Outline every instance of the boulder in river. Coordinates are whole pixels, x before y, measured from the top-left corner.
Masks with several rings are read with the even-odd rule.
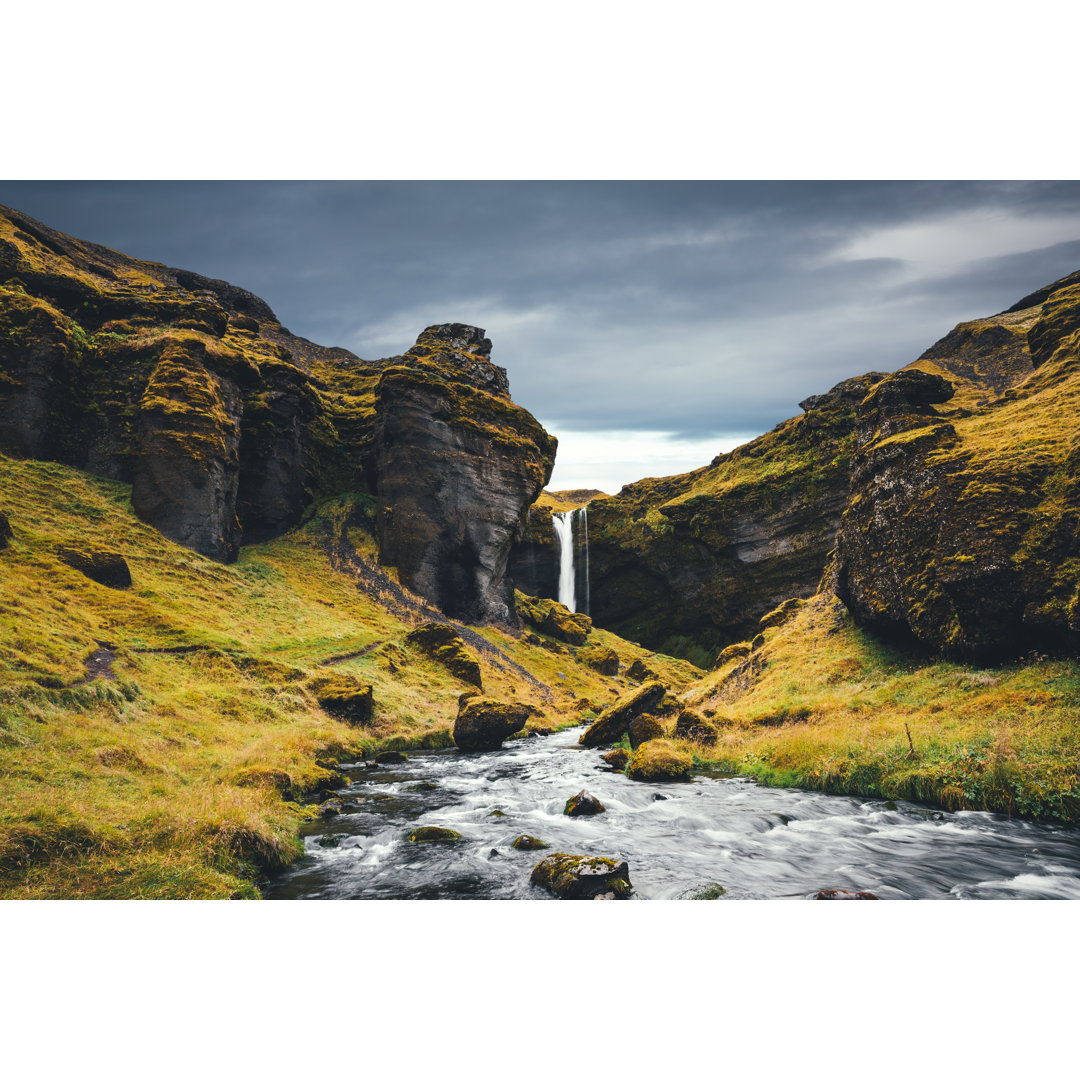
[[[583,816],[594,815],[606,812],[606,807],[596,798],[583,789],[578,793],[567,800],[563,813],[570,816]]]
[[[666,689],[659,681],[651,681],[621,696],[601,714],[579,739],[579,744],[586,747],[593,747],[615,742],[626,732],[631,721],[637,716],[657,706],[665,697]]]
[[[655,716],[648,714],[642,714],[632,720],[628,727],[628,737],[631,749],[636,751],[639,746],[648,741],[663,737],[664,733],[663,726]]]
[[[542,849],[549,847],[547,843],[535,837],[525,834],[517,836],[512,842],[510,846],[515,850],[530,851]]]
[[[407,761],[407,754],[398,751],[390,750],[379,753],[374,759],[377,764],[397,764]]]
[[[453,740],[458,749],[474,751],[494,750],[499,748],[505,738],[523,729],[531,714],[528,706],[520,703],[505,703],[492,699],[471,697],[462,701],[453,729]]]
[[[630,759],[631,755],[629,751],[620,748],[601,755],[602,760],[606,762],[612,770],[622,772]]]
[[[445,842],[461,839],[461,834],[449,828],[437,826],[423,826],[415,829],[407,835],[407,840],[414,843]]]
[[[871,892],[865,891],[857,891],[832,888],[819,891],[813,899],[820,900],[879,900],[880,898]]]
[[[627,769],[627,776],[633,780],[652,782],[689,781],[691,777],[692,761],[691,755],[666,739],[655,739],[642,744],[633,755]]]
[[[535,866],[530,877],[531,883],[547,890],[560,899],[575,900],[604,899],[628,899],[632,890],[627,863],[601,857],[556,853],[546,858]]]

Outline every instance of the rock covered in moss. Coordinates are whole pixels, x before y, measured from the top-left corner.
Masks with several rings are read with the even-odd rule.
[[[801,607],[805,606],[806,600],[799,598],[790,598],[761,618],[759,624],[762,630],[779,627],[787,623]]]
[[[8,518],[1,510],[0,512],[0,550],[6,548],[13,534]]]
[[[649,680],[655,680],[658,676],[641,658],[637,658],[632,663],[627,670],[626,674],[629,678],[640,681]]]
[[[417,843],[442,842],[449,842],[461,839],[461,834],[449,828],[437,826],[423,826],[415,829],[408,834],[406,839],[410,842]]]
[[[596,798],[584,789],[566,801],[563,813],[568,816],[588,816],[600,814],[606,812],[606,807]]]
[[[633,718],[657,706],[662,702],[667,691],[662,683],[653,680],[621,696],[601,714],[579,739],[579,745],[593,747],[618,741],[627,730]]]
[[[459,749],[474,751],[494,750],[499,748],[507,737],[523,729],[531,714],[529,706],[518,703],[507,703],[492,699],[469,696],[459,707],[453,730],[453,742]]]
[[[633,780],[652,782],[690,781],[693,763],[690,754],[678,747],[668,740],[658,739],[643,743],[632,756],[627,771],[628,777]]]
[[[648,741],[662,737],[664,733],[663,725],[655,716],[646,713],[635,717],[630,723],[627,730],[627,735],[632,750],[636,750],[639,746]]]
[[[314,694],[321,708],[331,715],[344,721],[352,726],[367,726],[373,717],[374,706],[372,686],[350,675],[338,673],[316,676],[308,682],[308,687]]]
[[[64,545],[57,549],[57,556],[63,562],[97,583],[113,588],[128,588],[132,583],[130,571],[125,559],[118,553],[88,547]]]
[[[512,841],[510,846],[515,850],[530,851],[548,848],[550,845],[543,841],[527,834],[523,834],[518,836]]]
[[[604,676],[612,677],[618,674],[620,663],[618,655],[613,648],[597,644],[593,644],[581,649],[576,658]]]
[[[387,750],[381,752],[375,756],[374,761],[378,764],[399,764],[408,761],[408,755],[402,752],[394,750]]]
[[[514,605],[513,586],[505,572],[512,542],[521,529],[527,510],[551,475],[556,443],[530,414],[509,400],[505,371],[490,363],[491,344],[482,330],[461,323],[426,327],[409,353],[388,360],[375,388],[374,457],[378,503],[377,523],[381,561],[397,567],[401,583],[429,600],[449,616],[472,622],[512,622]]]
[[[426,623],[409,632],[405,639],[407,643],[414,646],[443,666],[455,677],[482,689],[482,678],[479,663],[468,651],[462,638],[453,627],[445,623]]]
[[[546,858],[535,866],[530,876],[531,883],[547,890],[558,898],[567,900],[628,899],[632,891],[627,862],[602,857],[556,853]]]
[[[719,669],[732,660],[739,659],[749,656],[751,652],[751,643],[747,641],[735,643],[724,648],[718,655],[713,665],[713,669]]]
[[[697,712],[688,708],[682,710],[678,716],[674,730],[674,738],[703,743],[711,743],[717,740],[719,733],[717,726]]]
[[[584,645],[592,627],[592,621],[590,617],[581,613],[572,612],[564,605],[552,599],[531,597],[519,592],[515,592],[515,603],[518,615],[526,622],[547,635],[565,643],[577,646]]]
[[[600,756],[605,761],[612,770],[622,772],[630,759],[631,753],[623,748],[618,748]]]

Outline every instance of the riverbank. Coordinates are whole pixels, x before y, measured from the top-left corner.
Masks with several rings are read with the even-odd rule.
[[[766,629],[757,649],[729,659],[682,698],[720,731],[714,744],[688,743],[697,767],[751,777],[764,784],[840,794],[910,800],[950,810],[986,810],[1026,818],[1070,823],[1080,821],[1080,667],[1075,660],[1033,656],[1020,663],[990,668],[926,658],[885,645],[854,626],[845,608],[834,598],[819,593],[781,626]]]

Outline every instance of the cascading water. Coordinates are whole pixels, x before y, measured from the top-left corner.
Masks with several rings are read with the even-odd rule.
[[[559,559],[558,601],[572,611],[576,611],[576,590],[574,557],[573,519],[575,511],[553,512],[552,518],[555,534],[558,541]]]

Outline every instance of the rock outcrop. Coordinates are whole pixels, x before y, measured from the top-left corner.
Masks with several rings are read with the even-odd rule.
[[[367,363],[345,350],[325,348],[288,332],[261,299],[226,282],[136,259],[66,236],[16,211],[0,208],[0,454],[55,460],[132,484],[132,504],[140,517],[172,539],[216,560],[231,562],[243,542],[267,540],[294,526],[313,500],[351,490],[376,496],[380,559],[398,570],[399,581],[455,619],[514,622],[513,585],[505,574],[510,548],[525,526],[528,507],[549,477],[557,444],[530,415],[510,400],[505,370],[490,363],[491,344],[481,329],[453,323],[428,327],[405,355]]]
[[[504,372],[489,362],[490,343],[477,328],[453,324],[427,328],[409,353],[388,363],[375,390],[375,461],[380,559],[397,568],[401,582],[425,597],[450,616],[472,622],[509,621],[514,613],[513,583],[505,575],[511,547],[524,528],[526,512],[551,474],[556,443],[530,415],[509,401]]]
[[[660,705],[667,692],[663,684],[657,681],[648,682],[621,696],[598,717],[579,739],[579,744],[586,747],[594,747],[618,741],[625,733],[634,718]]]
[[[461,703],[455,722],[452,735],[454,743],[459,749],[473,751],[485,751],[498,749],[506,738],[523,729],[531,713],[528,706],[517,703],[509,703],[471,696]]]
[[[328,713],[354,726],[366,726],[372,721],[374,710],[373,687],[352,676],[338,673],[319,676],[309,682],[308,687],[314,694],[319,705]]]
[[[443,623],[426,623],[409,632],[405,640],[444,667],[457,678],[478,688],[482,688],[482,674],[478,661],[469,653],[463,639],[451,625]]]
[[[956,657],[988,662],[1037,650],[1074,652],[1080,644],[1080,595],[1076,568],[1080,563],[1080,458],[1075,435],[1075,407],[1080,398],[1080,285],[1069,278],[1061,288],[1044,290],[1039,304],[957,328],[913,365],[881,382],[860,406],[851,492],[838,537],[834,589],[859,624],[881,635]]]
[[[0,551],[7,546],[13,534],[8,518],[1,510],[0,512]]]
[[[590,617],[581,613],[572,612],[564,605],[555,600],[532,597],[516,591],[515,596],[517,612],[524,621],[538,630],[560,641],[579,646],[584,644],[591,630],[592,624]]]
[[[131,586],[132,580],[127,562],[120,553],[106,551],[94,548],[65,545],[58,548],[57,553],[60,560],[92,580],[107,587],[120,589]]]

